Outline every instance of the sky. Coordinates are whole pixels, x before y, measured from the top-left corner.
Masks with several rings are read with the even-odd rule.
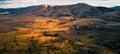
[[[94,6],[103,6],[107,7],[120,6],[120,0],[0,0],[0,8],[14,8],[23,7],[32,6],[44,4],[48,4],[59,5],[67,5],[79,3],[84,3]]]

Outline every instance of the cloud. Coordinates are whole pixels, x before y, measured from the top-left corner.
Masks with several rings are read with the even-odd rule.
[[[86,1],[85,3],[95,6],[104,6],[109,7],[116,6],[120,6],[120,0],[96,0],[98,1],[93,0],[91,1],[89,0],[89,2]]]
[[[12,8],[16,7],[14,8],[19,7],[24,7],[33,5],[38,2],[36,1],[38,0],[0,0],[0,7],[11,8]]]
[[[13,4],[17,3],[17,4],[30,3],[37,3],[37,0],[0,0],[0,4],[2,5],[9,4]]]
[[[0,8],[10,8],[23,7],[35,5],[45,4],[49,4],[62,5],[70,4],[81,3],[85,3],[95,6],[104,6],[109,7],[116,6],[120,6],[120,0],[0,0]]]
[[[0,0],[1,1],[9,1],[7,0]]]
[[[27,1],[32,1],[30,0],[0,0],[1,1],[24,1],[22,2]],[[35,0],[31,0],[33,1]]]
[[[11,8],[24,7],[35,5],[36,5],[38,0],[0,0],[0,8]]]

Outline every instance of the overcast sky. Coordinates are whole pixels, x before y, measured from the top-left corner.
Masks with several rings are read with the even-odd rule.
[[[85,3],[95,6],[102,6],[109,7],[116,6],[120,6],[120,0],[0,0],[0,8],[10,8],[23,7],[35,5],[48,4],[61,5],[66,5],[80,3]]]

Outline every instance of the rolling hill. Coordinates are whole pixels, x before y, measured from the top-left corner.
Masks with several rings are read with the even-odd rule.
[[[0,54],[119,54],[120,52],[120,32],[120,10],[118,9],[102,7],[97,7],[91,6],[87,4],[81,3],[77,3],[79,4],[67,5],[60,5],[62,6],[56,5],[42,5],[26,7],[22,8],[8,9],[0,9]]]
[[[37,17],[37,16],[52,17],[67,16],[71,16],[81,18],[93,18],[91,17],[97,18],[101,18],[105,20],[112,21],[120,21],[120,10],[112,8],[101,7],[97,7],[91,6],[87,4],[81,3],[77,3],[79,4],[67,5],[60,5],[62,6],[54,5],[56,6],[45,5],[33,6],[24,8],[10,9],[0,9],[0,14],[1,12],[0,16],[2,17],[6,17],[9,16],[7,17],[12,16],[33,16]]]
[[[110,7],[116,9],[120,9],[120,6],[113,6],[115,7]]]

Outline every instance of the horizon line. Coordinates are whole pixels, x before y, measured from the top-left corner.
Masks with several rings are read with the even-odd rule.
[[[45,3],[45,4],[33,5],[21,7],[13,7],[9,8],[11,7],[5,8],[0,8],[1,9],[12,9],[21,8],[25,8],[35,6],[46,5],[47,4],[48,5],[61,6],[71,5],[80,4],[86,4],[90,6],[97,7],[108,7],[106,8],[116,7],[114,6],[109,7],[105,6],[96,6],[85,3],[80,3],[68,4],[59,4],[61,5],[53,4]]]

